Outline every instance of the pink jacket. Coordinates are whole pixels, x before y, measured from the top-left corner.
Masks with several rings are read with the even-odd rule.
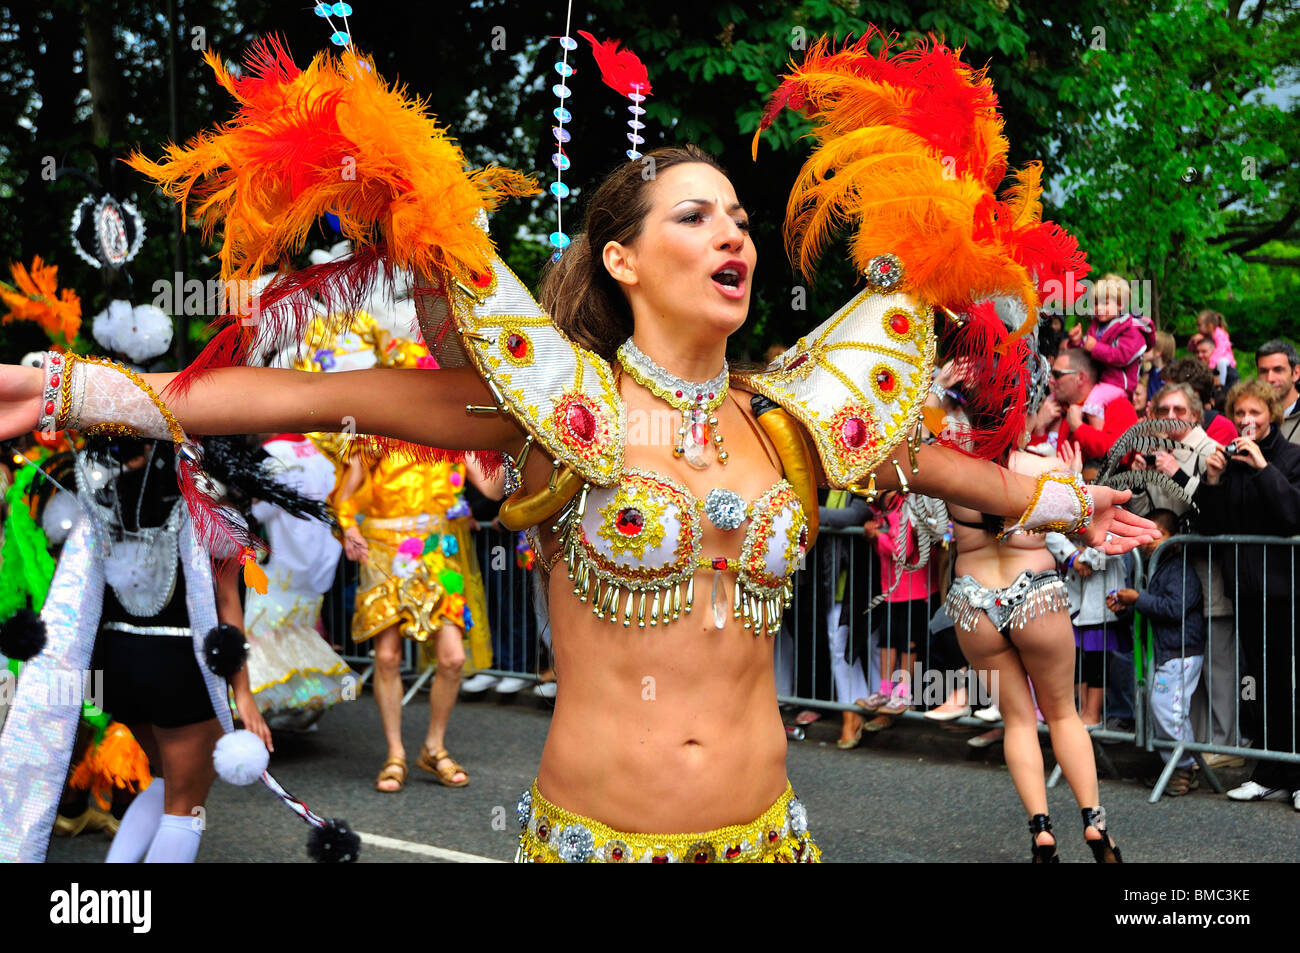
[[[1229,335],[1223,327],[1215,327],[1212,332],[1212,336],[1215,346],[1210,358],[1210,367],[1217,367],[1220,361],[1224,359],[1228,361],[1229,366],[1235,367],[1237,366]]]
[[[884,526],[874,542],[880,558],[882,592],[888,592],[897,578],[898,569],[894,560],[895,542],[898,532],[902,506],[901,500],[884,513],[882,521]],[[926,598],[937,590],[933,571],[934,567],[932,562],[922,569],[903,572],[902,579],[886,602],[897,603]],[[904,558],[911,563],[918,555],[915,531],[909,526],[907,533],[907,551]]]
[[[1137,385],[1140,368],[1140,359],[1148,345],[1147,336],[1137,322],[1148,320],[1134,315],[1123,315],[1101,326],[1094,316],[1085,337],[1091,336],[1098,340],[1090,354],[1100,366],[1099,381],[1118,387],[1128,395],[1132,395]]]

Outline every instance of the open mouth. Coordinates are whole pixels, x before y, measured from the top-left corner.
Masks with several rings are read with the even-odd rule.
[[[734,288],[738,288],[741,281],[741,276],[738,270],[731,268],[725,268],[713,274],[712,278],[714,281],[727,287]]]

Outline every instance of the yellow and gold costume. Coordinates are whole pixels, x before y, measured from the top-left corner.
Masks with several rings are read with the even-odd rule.
[[[361,564],[352,631],[354,642],[364,642],[391,625],[398,625],[401,636],[424,644],[446,622],[460,627],[465,634],[467,672],[492,666],[491,640],[482,580],[469,527],[468,510],[461,498],[466,476],[464,464],[444,461],[428,462],[403,449],[385,448],[365,436],[313,435],[319,447],[337,463],[339,482],[330,498],[341,529],[356,525],[369,546],[369,559]],[[332,332],[320,319],[313,320],[306,338],[306,356],[294,364],[302,370],[332,371],[379,365],[417,369],[433,362],[424,343],[393,337],[364,312],[358,312],[345,333]],[[347,464],[355,455],[363,468],[363,483],[348,499],[340,497]]]
[[[535,780],[517,803],[517,818],[522,829],[517,861],[531,863],[819,863],[821,853],[808,832],[806,810],[789,785],[773,805],[752,822],[694,834],[636,834],[616,831],[597,821],[559,808],[541,796]]]

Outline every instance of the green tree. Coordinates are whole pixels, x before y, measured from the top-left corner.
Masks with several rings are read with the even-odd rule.
[[[1248,288],[1262,274],[1247,264],[1284,268],[1283,259],[1261,251],[1269,242],[1296,238],[1300,209],[1300,171],[1295,162],[1300,136],[1293,98],[1278,89],[1296,81],[1300,58],[1300,11],[1292,4],[1158,0],[1152,9],[1138,13],[1123,36],[1109,35],[1085,54],[1082,73],[1069,79],[1061,89],[1067,104],[1087,104],[1067,125],[1061,159],[1069,187],[1063,215],[1098,268],[1149,282],[1150,296],[1142,305],[1158,322],[1184,331],[1192,314],[1209,303],[1222,300],[1231,327],[1240,318],[1252,337],[1264,332],[1247,321],[1250,302],[1259,300]],[[1098,109],[1098,91],[1107,95]]]

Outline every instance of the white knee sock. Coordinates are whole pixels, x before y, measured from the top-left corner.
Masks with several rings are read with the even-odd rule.
[[[199,817],[169,815],[164,814],[162,820],[145,859],[145,863],[192,863],[196,857],[201,837]]]
[[[137,863],[143,858],[157,832],[164,810],[164,779],[157,776],[149,786],[134,799],[122,819],[105,861],[107,863]]]

